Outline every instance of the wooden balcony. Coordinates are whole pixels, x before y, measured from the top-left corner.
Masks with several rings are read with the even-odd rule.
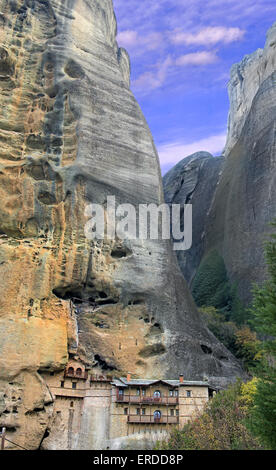
[[[65,369],[64,376],[66,378],[71,378],[78,379],[87,380],[88,376],[88,372],[87,371],[80,373],[75,372],[77,371],[72,372],[68,370],[66,371]]]
[[[160,397],[140,396],[121,394],[117,393],[117,397],[116,401],[119,403],[136,404],[147,405],[177,405],[179,402],[178,397],[164,396]]]
[[[153,416],[147,415],[129,415],[128,418],[128,423],[137,424],[178,424],[179,420],[179,416],[162,416],[158,418]]]

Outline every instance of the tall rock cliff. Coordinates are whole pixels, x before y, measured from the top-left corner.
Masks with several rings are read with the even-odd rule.
[[[214,187],[214,175],[206,173],[199,182],[193,199],[194,221],[202,221],[195,228],[194,246],[190,252],[183,253],[180,265],[185,276],[189,282],[192,274],[187,265],[198,266],[199,261],[203,262],[215,250],[222,256],[231,282],[237,284],[239,296],[247,305],[251,298],[252,282],[262,283],[266,276],[266,270],[263,252],[263,244],[270,230],[269,224],[276,215],[276,150],[275,146],[276,102],[276,22],[268,32],[265,48],[245,57],[240,63],[233,66],[229,86],[230,107],[227,143],[224,153],[226,157],[221,167],[217,169],[220,174],[216,187]],[[174,175],[175,183],[181,178],[182,170],[176,171],[177,166],[164,177],[165,194],[168,201],[175,200],[167,189],[168,180]],[[207,214],[205,206],[203,219],[201,203],[205,203],[206,186],[213,195],[211,205]],[[181,162],[181,168],[189,167],[189,160]],[[180,201],[185,203],[185,196]],[[198,169],[201,164],[198,159]]]
[[[230,107],[228,122],[228,130],[226,146],[223,154],[228,155],[240,137],[247,118],[251,110],[253,101],[261,85],[276,69],[276,56],[275,52],[276,38],[276,23],[275,23],[268,31],[264,49],[259,49],[250,55],[246,55],[240,63],[233,65],[231,70],[228,88]]]
[[[115,196],[117,203],[160,203],[163,199],[158,157],[147,124],[129,88],[129,60],[125,50],[118,48],[116,41],[116,23],[111,0],[0,0],[0,91],[1,107],[0,130],[1,147],[0,164],[0,274],[0,426],[5,426],[15,442],[29,449],[36,449],[49,429],[54,400],[43,378],[43,373],[63,370],[70,357],[76,356],[95,371],[108,370],[115,376],[131,371],[138,376],[174,378],[180,371],[193,380],[207,375],[211,381],[223,385],[243,372],[231,355],[202,324],[185,282],[179,270],[169,241],[109,240],[89,241],[85,236],[85,208],[90,202],[105,205],[108,196]],[[92,448],[94,444],[84,437],[81,448]]]
[[[275,145],[276,127],[276,70],[261,85],[253,101],[252,106],[239,139],[230,153],[227,157],[221,178],[216,193],[213,206],[208,219],[208,226],[206,232],[205,254],[216,248],[223,256],[230,280],[237,283],[238,290],[240,297],[246,304],[250,302],[253,282],[260,284],[265,280],[267,272],[264,256],[264,241],[268,238],[268,234],[271,230],[269,224],[276,216],[276,149]]]
[[[204,238],[209,211],[210,211],[224,158],[220,157],[214,158],[209,152],[198,152],[183,159],[165,175],[163,179],[165,200],[169,204],[192,204],[193,214],[193,234],[192,247],[186,251],[177,251],[177,257],[180,268],[187,282],[190,286],[200,264],[204,251]]]

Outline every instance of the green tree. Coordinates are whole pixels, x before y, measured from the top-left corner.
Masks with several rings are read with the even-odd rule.
[[[239,325],[244,324],[247,318],[246,310],[239,298],[236,284],[232,285],[231,284],[228,278],[227,272],[223,258],[216,250],[212,250],[202,262],[194,279],[192,287],[192,293],[196,303],[200,307],[215,307],[219,313],[223,316],[224,320],[230,320]]]
[[[233,283],[235,284],[231,287],[231,321],[235,322],[235,324],[239,325],[243,325],[247,323],[248,319],[248,311],[244,306],[242,302],[239,297],[238,292],[237,283]]]
[[[260,358],[259,350],[261,342],[257,338],[256,332],[252,331],[248,326],[244,326],[239,328],[235,333],[236,357],[242,360],[244,367],[248,370],[256,365]]]
[[[203,261],[200,266],[193,282],[192,290],[194,298],[198,306],[211,306],[226,311],[230,309],[231,289],[223,259],[216,250],[213,250]]]
[[[206,306],[199,308],[199,310],[205,323],[210,330],[219,340],[221,342],[235,355],[237,354],[236,333],[238,329],[234,322],[226,321],[224,317],[215,307],[204,307]]]
[[[201,307],[199,310],[205,323],[210,330],[236,357],[242,361],[244,367],[247,371],[254,366],[255,366],[260,359],[260,355],[259,348],[260,342],[257,337],[256,332],[252,331],[247,325],[237,326],[233,321],[225,321],[224,317],[215,307]]]
[[[254,397],[254,405],[252,409],[250,424],[251,428],[257,436],[259,436],[268,449],[276,449],[276,370],[275,366],[276,362],[276,234],[273,233],[269,242],[266,243],[265,249],[265,253],[270,279],[261,287],[255,286],[251,313],[253,318],[252,323],[256,330],[265,335],[260,348],[260,352],[263,352],[263,359],[260,365],[254,371],[255,375],[259,378],[256,393]],[[276,221],[271,225],[276,229]]]

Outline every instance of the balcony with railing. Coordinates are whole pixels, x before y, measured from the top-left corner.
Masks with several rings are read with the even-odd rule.
[[[154,396],[134,395],[126,394],[117,392],[117,397],[116,401],[119,403],[137,404],[150,405],[160,404],[161,405],[177,405],[179,401],[177,395],[177,397],[169,396]]]
[[[87,380],[88,376],[88,372],[80,368],[74,369],[73,367],[69,367],[71,368],[66,369],[64,373],[64,377],[67,378],[71,378],[78,379]]]
[[[158,417],[149,415],[144,415],[140,414],[142,415],[129,415],[128,418],[128,423],[137,424],[178,424],[179,420],[179,416],[162,416]]]

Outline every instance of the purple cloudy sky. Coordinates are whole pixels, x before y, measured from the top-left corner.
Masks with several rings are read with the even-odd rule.
[[[218,156],[224,147],[227,125],[228,103],[227,86],[231,65],[241,60],[244,55],[264,46],[266,32],[276,19],[276,0],[113,0],[118,23],[118,43],[129,51],[132,66],[131,87],[145,115],[151,129],[159,154],[163,173],[184,157],[196,151],[206,150]]]

